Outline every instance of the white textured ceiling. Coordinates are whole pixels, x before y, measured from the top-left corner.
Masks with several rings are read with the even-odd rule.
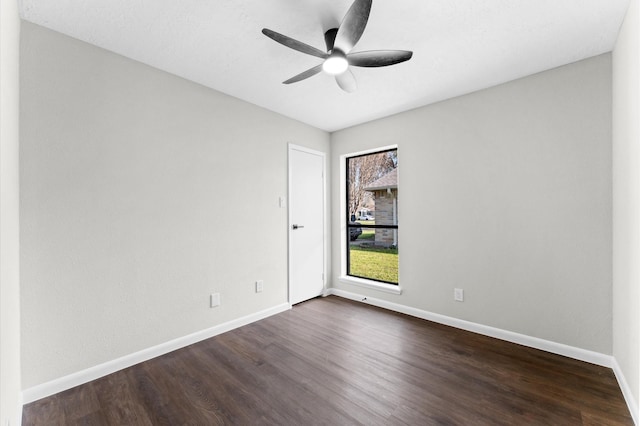
[[[281,82],[320,63],[320,59],[289,49],[264,36],[260,31],[266,27],[324,50],[323,32],[338,25],[351,4],[349,0],[20,0],[21,14],[23,19],[71,36],[328,131],[333,131],[491,86],[613,50],[629,0],[374,0],[367,29],[354,50],[401,49],[415,52],[411,61],[384,68],[352,68],[358,83],[358,91],[350,94],[339,89],[333,78],[322,73],[298,83],[284,86]]]

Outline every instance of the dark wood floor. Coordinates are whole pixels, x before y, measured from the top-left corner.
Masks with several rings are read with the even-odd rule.
[[[207,425],[226,424],[249,425],[352,425],[633,425],[612,370],[334,297],[300,303],[294,309],[135,366],[92,382],[25,406],[23,425]]]

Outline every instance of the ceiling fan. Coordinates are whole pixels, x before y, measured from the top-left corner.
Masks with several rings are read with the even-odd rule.
[[[266,28],[262,29],[263,34],[281,44],[295,50],[323,59],[322,63],[299,74],[283,82],[283,84],[289,84],[301,81],[317,74],[322,71],[335,76],[336,81],[340,88],[348,92],[354,92],[357,88],[356,80],[348,66],[371,67],[380,67],[392,65],[409,60],[414,52],[401,50],[381,50],[352,52],[353,48],[360,39],[367,24],[373,0],[355,0],[343,19],[339,27],[330,29],[324,34],[327,51],[326,52],[279,33]]]

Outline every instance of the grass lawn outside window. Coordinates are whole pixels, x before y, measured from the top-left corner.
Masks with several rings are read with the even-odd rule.
[[[351,275],[381,281],[398,284],[398,248],[365,247],[367,246],[350,245],[350,259],[351,263],[350,268]]]

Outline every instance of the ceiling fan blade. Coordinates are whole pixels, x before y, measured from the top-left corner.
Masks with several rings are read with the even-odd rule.
[[[346,71],[342,73],[335,76],[336,81],[340,88],[349,93],[355,92],[357,89],[357,83],[355,77],[351,71],[351,70],[347,69]]]
[[[265,27],[262,31],[263,34],[277,42],[292,49],[314,56],[324,59],[328,57],[327,53],[323,51],[311,46],[279,33],[266,28]]]
[[[301,81],[317,74],[321,71],[322,71],[322,64],[320,64],[297,75],[283,82],[283,84],[289,84]]]
[[[356,52],[348,54],[347,58],[350,65],[362,67],[382,67],[397,64],[411,59],[413,52],[400,50],[378,50],[374,51],[368,51]]]
[[[345,53],[349,53],[361,37],[367,24],[372,4],[372,0],[355,0],[345,16],[338,30],[334,44],[334,48],[338,49]]]

